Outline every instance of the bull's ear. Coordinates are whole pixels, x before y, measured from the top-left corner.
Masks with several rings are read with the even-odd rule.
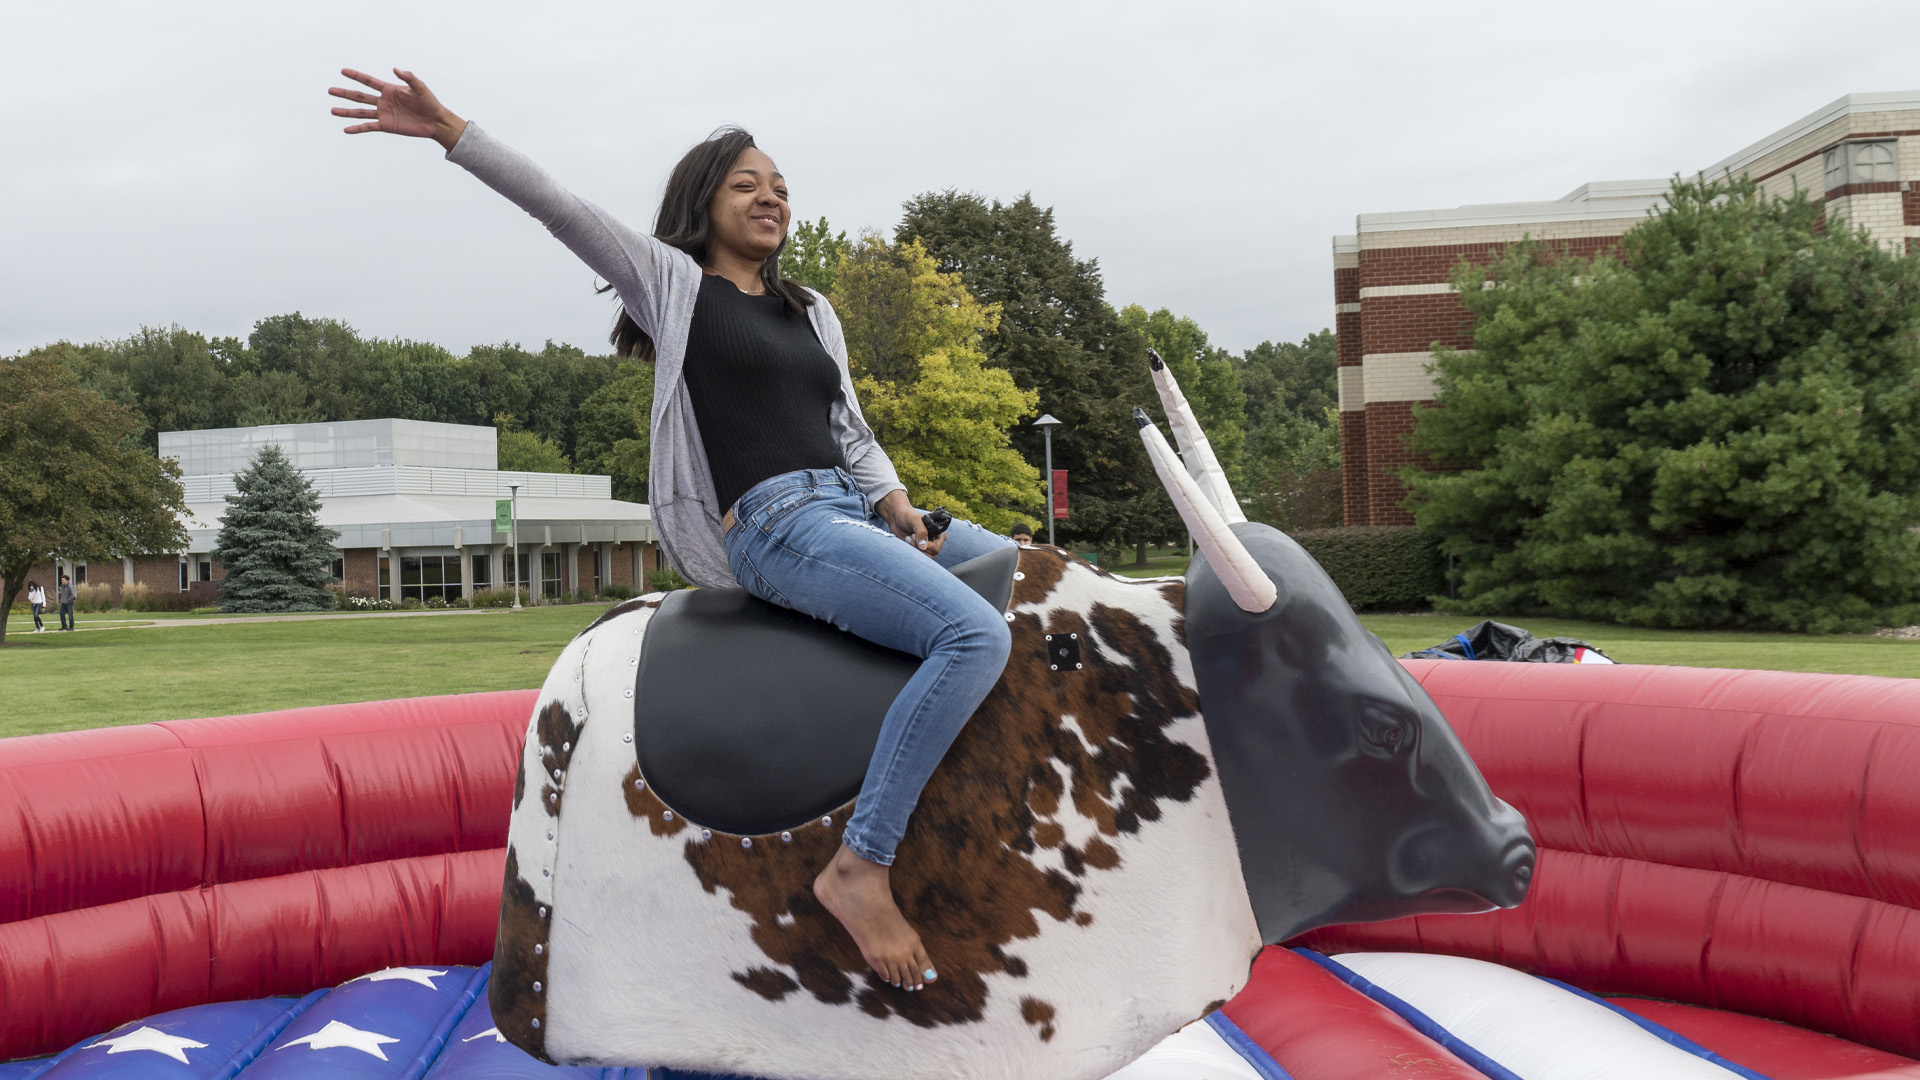
[[[1173,375],[1156,350],[1148,349],[1148,356],[1155,384],[1174,435],[1176,445],[1188,472],[1198,483],[1200,489],[1229,525],[1247,521],[1233,493],[1209,441]]]
[[[1277,600],[1277,588],[1211,502],[1204,496],[1197,481],[1183,469],[1165,438],[1143,410],[1134,409],[1134,415],[1153,465],[1175,506],[1235,604],[1247,612],[1256,613],[1268,611]]]

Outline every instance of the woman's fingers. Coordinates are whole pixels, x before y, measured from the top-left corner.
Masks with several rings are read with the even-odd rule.
[[[328,91],[330,95],[363,104],[374,105],[378,103],[379,98],[361,91],[335,87],[330,87]]]
[[[350,126],[344,129],[344,133],[351,134],[355,134],[369,132],[379,132],[382,130],[378,122],[367,123]]]
[[[340,73],[347,78],[360,83],[382,93],[386,92],[392,85],[372,75],[350,68],[343,68]]]
[[[371,109],[351,109],[335,107],[330,110],[332,115],[345,118],[372,119],[377,119],[377,110]]]

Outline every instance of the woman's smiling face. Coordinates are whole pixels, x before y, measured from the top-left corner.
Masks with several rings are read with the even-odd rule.
[[[741,153],[710,202],[709,211],[712,224],[712,243],[743,259],[759,262],[773,255],[786,235],[790,214],[786,183],[770,158],[758,148],[750,147]]]

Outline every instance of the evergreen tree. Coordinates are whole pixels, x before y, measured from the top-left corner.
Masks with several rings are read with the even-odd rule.
[[[320,526],[317,517],[321,499],[311,482],[299,473],[277,445],[269,444],[257,454],[248,468],[235,476],[236,495],[229,495],[214,556],[227,572],[221,587],[222,610],[233,612],[291,611],[325,609],[334,606],[327,588],[337,531]]]
[[[1474,350],[1438,352],[1439,408],[1421,411],[1414,444],[1457,472],[1409,471],[1415,516],[1464,567],[1460,601],[1476,610],[1545,613],[1663,626],[1742,626],[1826,632],[1912,616],[1898,608],[1920,597],[1920,262],[1892,254],[1864,233],[1827,222],[1805,193],[1782,201],[1744,180],[1675,182],[1663,210],[1624,236],[1620,259],[1558,260],[1540,246],[1519,244],[1491,268],[1489,289],[1480,270],[1463,266],[1454,281],[1475,322]]]

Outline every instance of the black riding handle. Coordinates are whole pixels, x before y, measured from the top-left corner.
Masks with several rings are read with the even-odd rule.
[[[928,542],[931,543],[948,530],[952,520],[952,515],[942,507],[923,515],[923,523],[925,527]]]

